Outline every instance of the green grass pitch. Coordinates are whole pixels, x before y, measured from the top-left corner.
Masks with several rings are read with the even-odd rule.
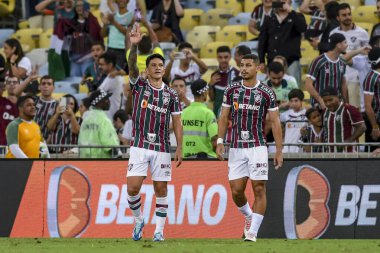
[[[0,253],[72,253],[134,253],[143,253],[147,252],[158,253],[203,253],[201,252],[212,253],[234,252],[241,253],[258,253],[262,252],[267,253],[303,253],[307,252],[320,253],[324,253],[329,252],[334,253],[338,252],[353,253],[362,253],[380,252],[380,240],[295,240],[273,239],[258,239],[257,243],[247,242],[236,239],[170,239],[161,243],[155,243],[147,239],[135,242],[130,239],[28,239],[18,239],[0,238]]]

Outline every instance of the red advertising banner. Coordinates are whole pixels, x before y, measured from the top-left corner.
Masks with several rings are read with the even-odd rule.
[[[116,238],[130,237],[133,229],[133,217],[127,202],[126,172],[128,167],[128,161],[47,161],[43,162],[34,162],[10,237],[111,237]],[[227,177],[227,162],[211,161],[203,162],[199,161],[183,162],[180,168],[174,168],[172,181],[168,185],[168,197],[169,201],[168,216],[165,228],[165,236],[169,238],[236,238],[242,236],[244,220],[232,200]],[[143,215],[145,220],[144,237],[152,237],[155,226],[155,197],[152,182],[148,177],[141,188]],[[251,189],[246,193],[250,203],[254,203]]]

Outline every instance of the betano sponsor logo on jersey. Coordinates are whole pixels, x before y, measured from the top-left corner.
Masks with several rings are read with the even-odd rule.
[[[260,110],[260,106],[259,105],[245,104],[239,104],[236,102],[233,103],[234,107],[235,110],[242,109],[249,110],[253,110],[257,111]]]
[[[141,105],[141,107],[145,109],[147,108],[153,111],[154,111],[161,113],[165,113],[166,115],[167,111],[167,108],[162,108],[158,106],[148,103],[147,100],[142,100]]]

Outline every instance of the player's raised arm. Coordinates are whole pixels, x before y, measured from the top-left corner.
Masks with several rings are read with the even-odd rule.
[[[276,153],[274,159],[275,170],[276,169],[278,169],[282,167],[283,162],[282,147],[283,149],[282,142],[282,131],[280,119],[279,114],[279,110],[270,110],[268,111],[269,115],[269,118],[272,125],[272,131],[276,146]]]
[[[130,80],[135,80],[139,77],[139,72],[137,64],[137,49],[138,45],[142,38],[140,32],[140,27],[138,23],[135,23],[134,28],[130,33],[129,37],[130,37],[131,46],[130,53],[128,59],[129,72],[129,76]]]

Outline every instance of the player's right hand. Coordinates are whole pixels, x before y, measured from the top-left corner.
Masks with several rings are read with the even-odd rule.
[[[218,144],[216,148],[216,152],[218,159],[222,161],[224,160],[224,156],[225,150],[224,144]]]

